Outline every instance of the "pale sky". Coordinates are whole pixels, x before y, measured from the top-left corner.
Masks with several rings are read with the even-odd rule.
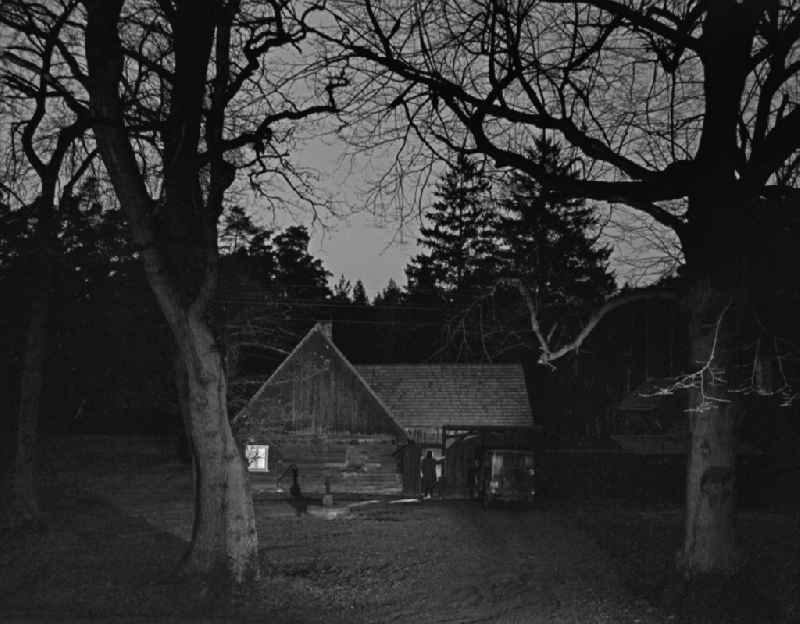
[[[373,206],[364,206],[365,190],[369,188],[371,179],[391,164],[390,155],[366,154],[355,163],[351,160],[343,162],[342,155],[347,148],[337,138],[327,136],[308,141],[295,155],[296,164],[313,167],[319,174],[319,186],[339,204],[339,212],[348,216],[319,215],[325,224],[315,223],[311,213],[303,211],[274,216],[279,225],[302,224],[308,226],[313,236],[308,251],[322,260],[326,269],[331,272],[330,284],[334,285],[342,274],[354,285],[360,278],[370,300],[385,288],[390,278],[402,287],[406,284],[404,269],[411,257],[421,252],[417,244],[419,219],[413,207],[389,207],[376,211]],[[660,228],[649,219],[627,208],[606,206],[600,210],[601,221],[609,219],[600,240],[614,249],[609,263],[620,285],[644,286],[670,272],[680,261],[679,247],[673,233]],[[396,215],[401,212],[409,215],[402,225]],[[433,200],[429,189],[427,203]]]
[[[389,168],[393,161],[392,154],[375,152],[343,156],[352,150],[340,139],[329,134],[309,139],[296,150],[291,159],[299,167],[309,167],[316,171],[320,192],[336,203],[335,214],[318,212],[316,221],[312,212],[302,208],[273,216],[280,228],[292,224],[301,224],[308,227],[312,235],[308,251],[322,260],[326,269],[331,272],[330,284],[334,285],[342,274],[354,285],[360,278],[370,300],[384,289],[391,278],[402,288],[406,283],[404,270],[411,257],[420,252],[417,243],[419,223],[416,217],[400,220],[398,214],[414,212],[410,206],[398,207],[396,200],[390,199],[385,207],[380,209],[368,201],[368,194],[373,179]]]
[[[390,224],[380,227],[375,224],[375,219],[372,215],[361,213],[349,217],[344,221],[334,224],[334,229],[326,231],[316,227],[310,246],[311,253],[323,260],[325,266],[332,274],[331,282],[336,283],[342,274],[354,285],[359,278],[364,284],[367,295],[371,299],[385,288],[390,278],[394,279],[401,287],[406,284],[404,269],[410,258],[419,252],[416,245],[416,236],[405,236],[405,241],[398,240],[398,226]]]

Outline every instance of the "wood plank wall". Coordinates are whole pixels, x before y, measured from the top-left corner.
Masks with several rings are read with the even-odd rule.
[[[305,494],[322,494],[325,489],[325,480],[329,478],[333,494],[349,494],[392,495],[402,493],[402,476],[398,471],[398,460],[394,453],[397,448],[393,437],[376,435],[358,439],[347,435],[327,435],[323,437],[310,433],[295,433],[271,436],[269,455],[269,472],[265,474],[251,473],[251,484],[255,493],[277,493],[277,480],[292,463],[298,467],[301,490]],[[284,492],[288,492],[291,485],[291,475],[287,474],[279,483]]]
[[[402,437],[403,433],[359,378],[320,335],[311,335],[301,350],[293,355],[247,407],[239,429],[244,435],[275,430],[282,431],[349,432],[353,434],[391,434]]]

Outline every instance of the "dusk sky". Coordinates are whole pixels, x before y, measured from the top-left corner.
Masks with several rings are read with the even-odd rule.
[[[335,284],[342,274],[352,284],[361,279],[370,299],[383,290],[391,278],[401,287],[406,283],[405,268],[411,258],[421,251],[417,243],[419,232],[419,207],[415,208],[413,202],[384,197],[385,205],[381,209],[368,199],[374,180],[390,168],[395,159],[392,150],[357,151],[332,133],[326,133],[317,126],[318,135],[307,138],[297,146],[292,160],[298,168],[309,168],[316,171],[319,193],[335,202],[338,216],[321,210],[315,219],[312,211],[304,208],[275,212],[274,221],[279,228],[294,224],[307,225],[312,235],[309,251],[321,260],[331,274],[330,283]],[[673,234],[642,215],[623,206],[610,207],[602,203],[599,207],[600,220],[604,225],[600,242],[613,248],[610,264],[619,285],[646,285],[672,272],[681,261],[678,241]],[[422,211],[434,201],[433,188],[428,188]],[[266,218],[255,211],[256,220]],[[400,214],[406,215],[401,223]]]
[[[368,213],[357,214],[337,223],[332,220],[333,229],[326,231],[316,227],[310,248],[313,254],[323,260],[327,269],[333,274],[331,280],[335,283],[342,274],[354,284],[359,279],[363,282],[368,296],[372,298],[383,289],[391,277],[401,286],[405,284],[404,266],[417,251],[415,235],[404,237],[404,241],[400,240],[397,224],[376,225],[376,218]]]
[[[419,223],[418,216],[398,218],[401,211],[407,215],[414,210],[409,206],[400,207],[398,200],[390,199],[382,210],[367,198],[373,179],[387,169],[393,161],[392,154],[375,151],[369,154],[362,152],[345,157],[353,149],[334,136],[329,134],[306,140],[295,153],[292,161],[300,168],[308,167],[317,171],[319,194],[329,196],[337,205],[336,210],[339,216],[321,211],[317,215],[321,223],[315,221],[312,211],[308,209],[291,210],[291,214],[274,214],[275,221],[280,227],[293,224],[307,225],[312,235],[309,251],[324,262],[325,267],[332,275],[329,281],[334,285],[342,274],[353,284],[360,278],[370,299],[383,290],[391,278],[404,287],[406,280],[404,270],[410,258],[420,252],[417,243]]]
[[[368,297],[373,298],[393,279],[402,287],[406,282],[404,269],[411,257],[420,252],[417,240],[419,233],[419,214],[409,205],[399,206],[397,199],[391,199],[386,207],[381,210],[366,202],[367,192],[373,179],[391,165],[391,155],[378,153],[358,154],[354,163],[341,157],[349,148],[336,137],[328,136],[310,140],[297,153],[295,161],[299,166],[313,167],[318,173],[320,190],[329,194],[346,216],[318,214],[324,224],[314,223],[313,215],[308,209],[274,216],[278,224],[305,224],[312,233],[310,252],[322,259],[327,270],[331,272],[330,284],[335,284],[343,274],[353,285],[359,278],[364,284]],[[613,248],[610,264],[620,286],[627,284],[642,286],[670,273],[681,262],[678,242],[674,235],[651,220],[623,206],[617,206],[610,210],[607,204],[600,207],[600,219],[604,224],[601,242]],[[424,208],[434,200],[430,188]],[[398,215],[403,212],[406,216],[402,224]]]

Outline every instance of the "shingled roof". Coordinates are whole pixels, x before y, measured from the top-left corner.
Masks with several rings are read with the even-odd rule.
[[[428,365],[415,364],[411,365],[360,365],[355,368],[389,409],[396,422],[405,430],[423,430],[438,429],[445,425],[531,426],[533,423],[522,366],[502,364],[483,365],[457,364]]]

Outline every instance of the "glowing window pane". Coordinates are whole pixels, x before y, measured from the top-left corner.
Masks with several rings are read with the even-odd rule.
[[[248,464],[248,470],[251,471],[268,472],[268,445],[246,445],[245,454]]]

